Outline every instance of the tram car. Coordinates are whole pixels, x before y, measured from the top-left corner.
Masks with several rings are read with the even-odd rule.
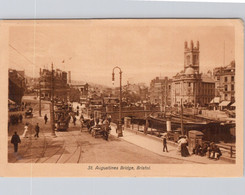
[[[69,126],[70,118],[69,111],[68,107],[64,104],[60,102],[58,102],[55,106],[55,110],[54,112],[55,116],[54,121],[55,119],[55,126],[57,131],[64,131],[68,130]]]

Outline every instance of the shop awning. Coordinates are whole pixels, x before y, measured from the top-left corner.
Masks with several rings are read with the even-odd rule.
[[[228,106],[230,103],[230,101],[223,101],[218,105],[221,106]]]
[[[212,104],[213,103],[219,104],[220,102],[220,97],[214,97],[211,101],[210,103]]]
[[[236,107],[235,101],[232,105],[229,106],[233,107]]]

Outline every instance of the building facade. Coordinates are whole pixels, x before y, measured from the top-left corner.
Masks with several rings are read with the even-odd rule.
[[[151,81],[149,90],[150,102],[152,104],[167,105],[171,105],[171,84],[172,80],[167,77],[163,78],[156,77],[156,78]]]
[[[187,42],[184,43],[184,70],[174,76],[172,81],[171,94],[171,104],[172,106],[176,105],[180,105],[182,100],[182,104],[189,107],[196,106],[207,106],[212,99],[214,98],[215,94],[215,84],[213,79],[207,75],[201,74],[199,68],[200,68],[199,55],[200,54],[199,49],[200,46],[198,40],[195,48],[192,40],[189,48]]]
[[[53,82],[54,94],[54,98],[57,99],[61,100],[66,101],[68,96],[69,90],[69,86],[67,83],[67,72],[57,69],[53,71]],[[43,99],[50,100],[51,96],[52,82],[52,73],[51,71],[47,69],[42,69],[44,70],[40,70],[40,78],[39,83],[41,91],[41,99]]]
[[[219,67],[214,69],[213,71],[213,75],[215,82],[215,96],[220,98],[221,101],[230,101],[231,103],[235,102],[235,61],[232,61],[230,64],[224,67]]]
[[[86,104],[88,100],[89,92],[89,84],[87,83],[83,84],[75,83],[71,83],[69,84],[70,88],[76,89],[78,93],[79,97],[79,102],[83,104]]]
[[[9,85],[8,98],[18,104],[21,104],[22,98],[26,89],[26,80],[24,71],[18,71],[13,69],[9,69],[8,72],[9,81]]]

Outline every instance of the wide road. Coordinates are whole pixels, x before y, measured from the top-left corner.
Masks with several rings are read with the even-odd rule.
[[[57,137],[53,138],[50,133],[41,133],[39,138],[35,139],[32,134],[32,136],[28,138],[22,138],[22,143],[20,144],[19,151],[17,155],[13,153],[13,146],[9,142],[9,162],[24,163],[183,163],[183,161],[166,157],[161,156],[153,153],[145,149],[119,139],[113,136],[109,136],[109,142],[101,138],[95,138],[90,135],[85,129],[81,132],[78,127],[72,127],[66,132],[56,132]],[[41,124],[41,131],[44,127]]]
[[[190,162],[168,157],[161,156],[150,151],[120,139],[110,134],[109,140],[107,141],[99,137],[97,138],[92,137],[85,128],[81,131],[78,120],[76,127],[71,123],[68,131],[62,132],[56,132],[57,137],[51,136],[51,131],[50,122],[44,124],[43,117],[39,117],[37,107],[34,107],[34,117],[30,118],[24,119],[23,124],[19,124],[14,126],[10,126],[9,134],[8,138],[9,142],[8,146],[8,158],[10,163],[160,163],[169,163],[171,164],[176,163],[180,164],[185,163],[190,163]],[[14,154],[13,146],[10,142],[11,137],[14,131],[17,131],[19,135],[22,135],[24,130],[24,125],[27,121],[29,124],[29,131],[28,138],[21,138],[22,143],[19,146],[18,154]],[[39,123],[40,129],[40,137],[36,139],[34,136],[35,133],[34,128],[36,123]],[[49,105],[44,103],[42,114],[43,115],[48,112]]]

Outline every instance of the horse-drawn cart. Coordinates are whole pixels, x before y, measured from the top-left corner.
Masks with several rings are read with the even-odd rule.
[[[29,118],[27,117],[32,118],[33,116],[33,110],[34,109],[30,108],[25,112],[25,118]]]
[[[93,127],[92,128],[91,132],[92,136],[96,138],[97,137],[102,137],[106,140],[108,140],[108,139],[110,132],[111,128],[109,126],[103,125],[97,125]]]

